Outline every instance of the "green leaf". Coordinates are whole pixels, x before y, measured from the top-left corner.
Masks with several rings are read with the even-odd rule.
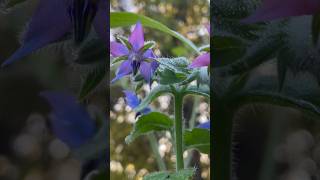
[[[156,131],[170,130],[173,126],[173,120],[168,117],[167,115],[157,112],[152,112],[145,115],[140,116],[136,123],[135,122],[134,127],[130,134],[125,139],[126,143],[128,144],[130,143],[139,136],[140,136],[149,132]]]
[[[185,80],[186,78],[186,76],[182,74],[178,75],[176,74],[172,71],[168,69],[166,69],[162,70],[158,69],[158,80],[160,84],[165,85],[173,84],[181,82]]]
[[[194,128],[190,131],[191,130],[186,130],[184,134],[184,139],[185,145],[187,149],[192,149],[194,148],[198,150],[203,153],[208,154],[210,153],[210,130],[201,128]]]
[[[205,45],[199,48],[199,51],[204,52],[202,51],[209,52],[210,52],[210,44],[206,45]]]
[[[197,47],[189,40],[177,32],[170,29],[166,26],[159,22],[155,20],[145,16],[133,13],[127,12],[110,12],[110,27],[113,28],[119,27],[130,26],[140,21],[144,26],[156,29],[163,32],[168,34],[178,39],[193,50],[195,52],[199,54],[200,53]]]
[[[198,95],[203,96],[207,98],[210,98],[210,90],[208,86],[204,86],[205,85],[201,86],[198,87],[196,86],[191,86],[187,87],[187,89],[183,92],[186,94]]]
[[[315,15],[313,15],[312,22],[312,36],[313,44],[316,45],[317,45],[319,39],[320,27],[320,15],[319,13]]]
[[[134,111],[139,112],[145,108],[155,99],[161,95],[168,93],[171,93],[172,91],[170,87],[171,86],[164,85],[160,85],[152,89],[149,93],[141,102],[138,107],[135,108]]]
[[[194,167],[193,169],[184,169],[177,172],[171,172],[165,171],[152,173],[147,175],[142,179],[145,180],[191,180],[195,172],[195,171]]]
[[[95,71],[89,72],[86,77],[85,80],[82,85],[79,96],[79,99],[83,99],[95,89],[100,83],[104,78],[106,74],[106,68],[104,67],[100,67]]]
[[[244,44],[241,40],[234,37],[222,36],[213,36],[212,39],[213,44],[212,53],[213,53],[215,58],[212,62],[213,62],[214,67],[224,66],[225,65],[230,64],[244,56],[246,52],[246,44]]]
[[[106,49],[106,46],[104,42],[99,39],[92,39],[87,42],[81,47],[80,48],[75,60],[76,63],[86,65],[96,64],[97,63],[102,64],[106,64],[107,60],[107,58],[109,55]]]
[[[15,6],[25,2],[27,0],[1,0],[0,3],[1,8],[7,9],[12,8]]]
[[[178,75],[185,76],[188,74],[190,74],[190,69],[188,68],[189,62],[185,57],[178,57],[176,58],[158,58],[156,59],[157,61],[160,65],[159,67],[160,71],[166,69],[168,69]]]

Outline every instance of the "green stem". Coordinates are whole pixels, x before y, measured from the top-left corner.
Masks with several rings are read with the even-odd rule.
[[[212,121],[211,121],[214,128],[213,131],[213,139],[211,140],[212,144],[213,152],[213,166],[212,164],[213,172],[213,180],[231,180],[232,174],[232,122],[233,114],[232,110],[228,108],[222,103],[217,102],[217,99],[214,104],[213,111],[214,116]]]
[[[194,127],[196,123],[196,119],[197,115],[196,117],[198,111],[197,110],[200,103],[200,99],[199,97],[195,97],[195,99],[193,105],[192,112],[189,123],[189,129],[195,128]],[[185,168],[189,167],[192,159],[192,151],[194,150],[189,150],[188,157],[186,159],[185,164]]]
[[[175,125],[174,129],[175,137],[175,142],[176,160],[176,171],[178,171],[184,168],[183,153],[183,123],[182,112],[183,100],[183,96],[178,92],[174,94],[175,102],[174,100],[175,108]]]
[[[149,133],[147,136],[151,146],[153,153],[154,154],[160,171],[164,171],[166,170],[166,166],[164,162],[159,153],[158,146],[158,144],[157,139],[154,133]]]

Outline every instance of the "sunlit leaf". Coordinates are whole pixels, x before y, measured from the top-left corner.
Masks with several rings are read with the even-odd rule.
[[[203,153],[208,154],[210,153],[210,131],[209,129],[199,128],[194,128],[191,130],[186,130],[184,134],[184,141],[187,149],[191,149],[195,148],[196,149]]]

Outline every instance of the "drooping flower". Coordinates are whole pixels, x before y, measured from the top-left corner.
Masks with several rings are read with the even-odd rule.
[[[78,43],[82,41],[89,31],[92,24],[98,35],[107,43],[107,4],[106,0],[40,0],[39,4],[31,19],[27,29],[22,38],[22,45],[18,50],[2,64],[2,67],[8,65],[33,52],[49,44],[63,39],[64,37],[73,32],[75,42]]]
[[[75,97],[65,92],[46,91],[40,93],[40,96],[46,99],[50,105],[52,109],[50,116],[50,120],[52,127],[53,133],[62,141],[72,148],[77,148],[92,139],[96,132],[97,131],[94,120],[92,119],[86,109],[82,105],[78,104]]]
[[[144,35],[143,28],[140,22],[137,22],[134,29],[131,34],[128,40],[128,44],[122,44],[114,41],[110,43],[110,52],[113,57],[125,57],[126,60],[122,62],[118,69],[116,73],[116,77],[112,81],[112,83],[127,75],[131,74],[136,75],[139,70],[142,77],[143,75],[144,80],[150,83],[152,77],[158,66],[158,63],[154,60],[155,56],[151,48],[145,48]]]
[[[204,123],[198,125],[197,128],[202,128],[211,130],[210,129],[210,121],[208,121]]]
[[[206,52],[199,56],[195,59],[193,61],[189,66],[189,68],[195,68],[209,66],[210,64],[210,52]],[[209,34],[210,36],[210,25],[207,25],[206,27]]]
[[[140,102],[141,102],[135,93],[135,92],[127,90],[125,90],[123,91],[126,97],[125,98],[127,105],[133,109],[139,106]],[[149,107],[144,108],[141,112],[137,112],[142,114],[146,114],[152,111],[151,110]]]
[[[320,12],[320,1],[318,0],[263,0],[261,7],[256,10],[252,15],[242,20],[242,22],[247,23],[253,23],[257,22],[273,20],[278,19],[285,18],[293,16],[309,15],[314,14],[318,12]]]

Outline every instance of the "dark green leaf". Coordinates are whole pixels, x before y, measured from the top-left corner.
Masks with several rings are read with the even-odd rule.
[[[124,60],[128,60],[128,56],[124,55],[126,56],[121,56],[113,58],[113,60],[111,64],[113,65],[114,64]]]
[[[106,46],[104,42],[98,39],[91,39],[82,46],[79,51],[75,60],[76,63],[85,65],[97,63],[106,64],[107,60],[107,58],[109,55],[107,49],[106,51]]]
[[[184,134],[184,139],[185,145],[187,149],[192,149],[194,148],[198,150],[203,153],[208,154],[210,153],[210,130],[201,128],[194,128],[190,131],[191,130],[186,130]]]
[[[184,93],[186,94],[190,94],[203,96],[209,98],[210,98],[210,90],[208,86],[206,86],[204,85],[199,87],[195,86],[191,86],[187,87],[187,88]]]
[[[233,63],[234,62],[244,56],[244,55],[246,51],[246,45],[239,39],[233,37],[223,36],[213,36],[212,39],[213,45],[212,49],[212,53],[214,54],[213,66],[216,67],[222,66]]]
[[[154,41],[148,41],[146,42],[145,43],[143,47],[142,47],[140,51],[143,52],[147,51],[146,50],[154,48],[156,44]]]
[[[130,134],[125,139],[126,143],[130,143],[139,136],[153,131],[157,131],[170,130],[173,126],[173,120],[168,117],[167,115],[157,112],[152,112],[145,115],[140,116],[136,123],[135,122],[134,127]]]
[[[100,83],[104,78],[106,74],[106,69],[105,67],[101,67],[95,71],[89,72],[86,77],[85,80],[82,85],[79,96],[79,99],[83,99],[95,89]]]

